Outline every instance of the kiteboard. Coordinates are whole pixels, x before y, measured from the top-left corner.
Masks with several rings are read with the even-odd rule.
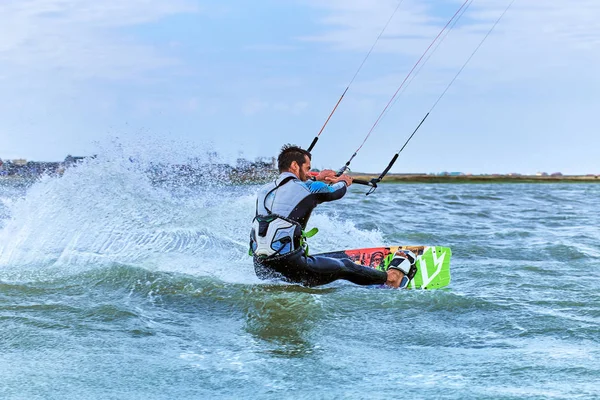
[[[391,246],[387,247],[367,248],[346,250],[317,254],[313,254],[316,256],[323,256],[340,259],[347,258],[358,264],[381,270],[386,270],[393,257],[395,252],[399,249],[412,251],[417,257],[415,264],[417,268],[417,272],[413,280],[409,283],[408,288],[413,289],[440,289],[450,284],[450,267],[451,249],[447,247],[435,246]]]

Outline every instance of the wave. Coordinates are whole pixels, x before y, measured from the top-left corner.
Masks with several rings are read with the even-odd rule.
[[[231,282],[257,282],[248,253],[249,228],[255,209],[256,185],[233,185],[218,176],[219,160],[204,166],[212,173],[194,177],[193,182],[176,168],[163,170],[159,182],[148,172],[157,162],[157,150],[153,148],[146,153],[138,148],[128,151],[118,142],[96,156],[66,170],[63,176],[44,176],[29,187],[23,197],[11,197],[0,210],[5,216],[0,227],[0,279],[52,279],[118,264],[144,268],[153,271],[179,272],[202,276],[213,276]],[[382,243],[379,231],[367,231],[357,228],[352,221],[342,219],[332,208],[314,215],[310,222],[321,231],[311,248],[312,252],[327,251]]]

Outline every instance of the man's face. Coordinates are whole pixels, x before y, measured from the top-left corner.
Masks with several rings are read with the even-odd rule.
[[[306,182],[309,178],[309,173],[311,169],[311,160],[305,154],[305,162],[301,165],[299,169],[298,178],[302,181]]]

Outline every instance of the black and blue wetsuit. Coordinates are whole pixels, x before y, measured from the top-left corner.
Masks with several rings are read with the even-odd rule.
[[[310,286],[324,285],[339,279],[344,279],[360,285],[372,285],[386,283],[388,273],[353,263],[350,259],[336,259],[319,256],[307,256],[302,241],[302,233],[314,208],[320,203],[337,200],[346,194],[346,182],[340,182],[330,185],[317,181],[303,182],[290,172],[284,172],[275,181],[264,186],[259,190],[256,209],[256,215],[251,233],[250,243],[256,275],[262,279],[278,278],[290,282]]]

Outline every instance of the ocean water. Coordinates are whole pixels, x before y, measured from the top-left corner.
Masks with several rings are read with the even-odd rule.
[[[600,398],[600,184],[382,184],[376,193],[367,197],[364,188],[354,185],[343,200],[318,207],[309,224],[321,230],[311,241],[312,252],[386,244],[451,246],[452,283],[443,291],[406,291],[360,287],[344,281],[313,289],[257,280],[247,253],[248,232],[253,213],[257,186],[238,186],[209,179],[183,179],[174,172],[158,182],[150,180],[145,167],[124,157],[99,157],[67,171],[63,177],[46,177],[35,182],[0,179],[0,399],[175,399],[251,398],[368,399],[587,399]]]

